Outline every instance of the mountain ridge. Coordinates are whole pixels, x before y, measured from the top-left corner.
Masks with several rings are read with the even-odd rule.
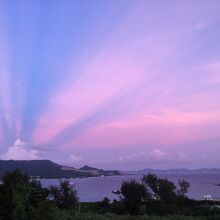
[[[220,174],[220,169],[218,168],[207,168],[191,169],[181,168],[173,169],[175,168],[169,169],[155,169],[145,168],[145,169],[133,171],[124,171],[120,173],[127,174],[146,174],[150,173],[159,174]]]

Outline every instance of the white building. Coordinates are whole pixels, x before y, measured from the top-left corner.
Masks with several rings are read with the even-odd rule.
[[[213,200],[212,196],[210,194],[206,194],[203,196],[203,200],[208,200],[209,201]]]

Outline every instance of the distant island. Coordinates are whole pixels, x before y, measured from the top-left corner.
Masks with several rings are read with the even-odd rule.
[[[19,169],[30,176],[36,178],[75,178],[79,177],[80,178],[87,177],[108,176],[116,175],[120,175],[120,172],[117,170],[107,170],[99,169],[85,165],[79,169],[73,168],[75,167],[61,165],[53,162],[49,160],[0,160],[0,179],[6,172],[10,172],[16,170],[14,169]]]
[[[177,169],[155,169],[145,168],[147,169],[132,171],[122,171],[121,174],[124,175],[126,174],[131,175],[143,175],[151,173],[158,174],[220,174],[220,169],[216,168],[209,168],[191,169],[187,169],[183,168]]]

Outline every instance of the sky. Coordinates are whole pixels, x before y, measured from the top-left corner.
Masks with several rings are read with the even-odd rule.
[[[59,163],[79,167],[85,164],[108,169],[132,170],[147,168],[190,168],[213,167],[220,168],[220,15],[220,0],[101,0],[0,0],[0,159],[49,159]]]

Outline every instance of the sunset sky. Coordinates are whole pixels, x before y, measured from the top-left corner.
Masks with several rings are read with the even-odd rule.
[[[86,164],[103,168],[133,169],[152,168],[183,168],[220,167],[220,0],[72,0],[0,0],[0,159],[50,159],[56,162],[77,167]]]

